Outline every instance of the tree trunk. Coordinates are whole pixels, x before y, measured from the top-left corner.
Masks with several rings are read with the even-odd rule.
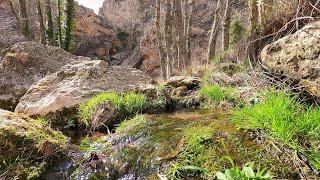
[[[38,18],[39,22],[40,34],[40,40],[42,44],[46,44],[46,35],[44,21],[43,12],[43,8],[42,8],[43,6],[41,0],[38,0],[37,8],[38,10]]]
[[[66,18],[66,27],[65,44],[65,50],[69,52],[71,52],[73,49],[73,36],[72,34],[75,28],[75,1],[73,0],[67,0]]]
[[[161,69],[162,73],[162,76],[164,80],[167,80],[167,72],[165,58],[165,52],[163,48],[162,38],[161,33],[161,27],[160,23],[161,17],[161,4],[160,0],[157,0],[156,5],[156,24],[157,46],[160,62]]]
[[[177,26],[176,21],[177,21],[176,17],[176,13],[175,8],[176,10],[175,1],[176,0],[171,0],[172,8],[172,14],[171,14],[173,22],[172,23],[172,40],[173,46],[172,44],[173,52],[173,61],[172,63],[174,68],[179,68],[180,66],[179,48],[178,43],[178,34],[176,26]]]
[[[173,52],[171,48],[173,43],[172,42],[172,9],[171,2],[170,0],[166,0],[166,5],[165,12],[166,10],[165,21],[165,39],[166,45],[167,63],[167,67],[168,73],[167,71],[167,76],[170,77],[173,71]]]
[[[265,16],[264,0],[257,0],[258,12],[258,19],[259,25],[263,25],[264,24]]]
[[[26,0],[19,0],[19,2],[21,10],[21,14],[23,25],[23,33],[27,38],[31,38],[31,31],[30,29],[28,17],[27,10]]]
[[[8,2],[10,6],[11,10],[15,17],[18,23],[20,31],[20,33],[22,33],[23,27],[21,20],[21,18],[17,12],[12,1],[13,0],[8,0]]]
[[[181,0],[176,0],[174,1],[175,17],[175,26],[177,34],[178,53],[179,59],[179,64],[178,68],[181,70],[186,68],[186,46],[184,34],[184,30],[182,13]]]
[[[52,15],[51,0],[46,0],[46,4],[47,16],[47,34],[49,45],[54,45],[55,40],[54,35],[53,19]]]
[[[259,27],[258,18],[258,7],[256,1],[257,0],[250,0],[248,1],[249,5],[249,14],[250,24],[250,28],[251,34],[253,34],[257,31]]]
[[[189,0],[187,3],[187,5],[186,10],[187,8],[186,15],[186,25],[185,36],[186,52],[186,65],[189,66],[191,65],[191,39],[190,41],[191,35],[191,17],[193,10],[193,0]]]
[[[224,13],[222,23],[222,52],[224,52],[228,50],[229,48],[229,35],[230,25],[231,7],[230,0],[226,0],[225,5]]]
[[[63,48],[62,47],[63,45],[63,41],[62,28],[62,18],[63,14],[62,16],[63,9],[62,4],[62,0],[58,0],[58,31],[59,47]]]
[[[221,6],[221,0],[218,0],[218,1],[215,8],[214,9],[214,14],[213,12],[214,18],[213,16],[213,21],[209,38],[209,41],[207,49],[207,59],[206,63],[209,64],[211,57],[212,59],[215,55],[216,47],[216,43],[218,35],[218,29],[220,22],[219,14]]]

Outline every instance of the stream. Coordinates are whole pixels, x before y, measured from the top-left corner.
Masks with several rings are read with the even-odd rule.
[[[184,130],[190,128],[199,128],[199,132],[205,127],[210,127],[214,133],[206,147],[210,150],[210,162],[207,168],[213,171],[221,171],[231,167],[230,163],[224,159],[225,156],[232,158],[236,165],[240,167],[249,161],[271,169],[279,174],[287,173],[291,171],[290,166],[283,163],[282,169],[272,169],[273,164],[281,163],[257,141],[255,136],[251,133],[237,130],[230,120],[230,112],[223,109],[209,109],[207,110],[196,110],[180,112],[149,115],[145,116],[147,120],[143,125],[137,125],[129,128],[124,132],[119,132],[111,134],[96,133],[90,136],[80,136],[72,140],[75,142],[74,149],[69,154],[66,160],[60,161],[45,174],[42,179],[52,180],[57,179],[61,180],[76,179],[157,179],[161,176],[165,176],[175,162],[179,161],[179,155],[185,149],[186,145]],[[197,174],[184,179],[202,179]],[[291,177],[290,172],[287,176]]]

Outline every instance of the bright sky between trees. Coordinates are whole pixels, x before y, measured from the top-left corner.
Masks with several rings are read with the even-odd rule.
[[[97,15],[99,9],[102,5],[104,0],[76,0],[78,3],[86,7],[93,9]]]

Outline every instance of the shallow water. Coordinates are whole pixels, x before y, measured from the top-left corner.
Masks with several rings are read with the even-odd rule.
[[[163,114],[147,115],[148,120],[146,125],[142,128],[134,128],[125,133],[117,133],[110,135],[99,133],[93,135],[86,139],[85,147],[79,147],[80,151],[68,154],[72,160],[60,163],[52,169],[53,171],[44,176],[44,179],[70,179],[71,175],[75,179],[157,179],[160,174],[165,175],[167,171],[177,159],[177,157],[184,149],[186,145],[183,130],[192,127],[211,127],[214,132],[211,142],[210,147],[216,151],[216,156],[212,157],[217,161],[217,170],[223,170],[229,167],[228,162],[222,163],[219,161],[225,156],[231,156],[237,165],[241,166],[247,162],[252,162],[256,161],[263,164],[274,164],[273,159],[271,155],[263,151],[263,147],[254,141],[254,138],[248,133],[238,131],[230,121],[230,112],[223,109],[212,109],[208,110],[197,110]]]

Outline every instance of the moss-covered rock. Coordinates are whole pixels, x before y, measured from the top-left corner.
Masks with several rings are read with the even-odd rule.
[[[264,64],[273,71],[280,74],[291,78],[300,81],[300,85],[304,87],[310,94],[316,97],[320,103],[320,57],[319,55],[320,51],[320,43],[319,39],[320,33],[320,21],[318,21],[313,23],[309,24],[300,30],[293,34],[288,35],[281,39],[266,46],[261,53],[261,59]]]
[[[53,160],[58,158],[67,148],[67,138],[61,132],[55,131],[48,127],[45,127],[42,120],[36,120],[25,116],[0,109],[0,179],[32,179],[40,176],[47,166],[48,167]]]

